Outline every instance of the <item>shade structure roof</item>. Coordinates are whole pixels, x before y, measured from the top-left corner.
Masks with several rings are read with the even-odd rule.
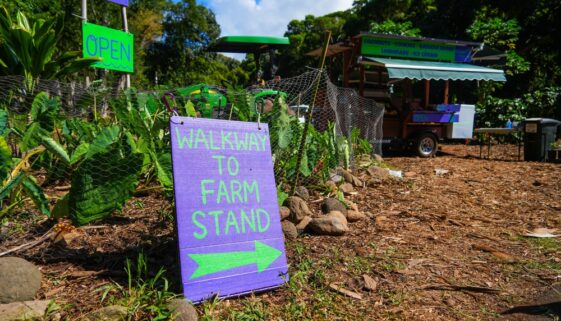
[[[281,48],[289,45],[291,43],[287,37],[254,36],[226,36],[218,39],[214,43],[209,46],[208,50],[215,52],[242,53],[260,53],[268,51],[268,50]]]
[[[360,63],[378,66],[386,68],[390,79],[401,79],[405,78],[414,79],[445,80],[478,80],[507,81],[502,70],[495,69],[464,63],[457,63],[410,60],[381,58],[375,57],[363,56]]]
[[[327,51],[326,56],[329,57],[340,54],[341,53],[345,51],[350,51],[354,48],[350,46],[343,43],[335,43],[337,44],[333,44],[329,45]],[[323,53],[323,48],[318,48],[314,50],[306,53],[305,54],[306,56],[321,57]]]

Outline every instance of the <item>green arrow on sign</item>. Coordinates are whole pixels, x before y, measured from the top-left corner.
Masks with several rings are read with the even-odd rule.
[[[195,271],[189,278],[192,279],[219,272],[224,271],[251,264],[257,264],[258,272],[262,272],[274,262],[282,253],[282,252],[259,241],[255,241],[255,251],[243,251],[219,253],[195,254],[189,254],[189,256],[199,265]]]

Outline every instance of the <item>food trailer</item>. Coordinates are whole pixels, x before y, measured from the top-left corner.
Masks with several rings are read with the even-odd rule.
[[[483,47],[482,43],[367,33],[361,33],[347,42],[331,45],[327,52],[333,62],[338,61],[342,68],[340,81],[344,87],[355,88],[361,96],[373,99],[384,108],[382,145],[385,149],[410,148],[422,157],[430,157],[436,153],[438,142],[444,139],[472,139],[475,109],[473,104],[458,101],[450,95],[450,83],[458,81],[505,81],[504,71],[471,64],[472,60]],[[431,92],[436,86],[440,94],[437,98]],[[307,54],[314,56],[321,54],[318,49]]]

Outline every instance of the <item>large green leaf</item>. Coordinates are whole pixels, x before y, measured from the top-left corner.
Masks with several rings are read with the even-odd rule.
[[[95,138],[92,142],[88,151],[85,156],[86,159],[89,158],[98,153],[103,153],[110,149],[113,144],[118,141],[120,132],[120,128],[117,126],[113,126],[109,127],[105,127]]]
[[[120,156],[120,150],[114,148],[104,153],[98,153],[93,155],[82,162],[77,170],[72,174],[72,185],[69,195],[69,203],[70,215],[75,224],[82,225],[109,216],[116,210],[122,207],[126,201],[130,198],[138,182],[138,178],[142,167],[143,155],[138,153],[128,155]]]
[[[20,173],[6,183],[0,190],[0,201],[1,201],[11,194],[11,192],[17,187],[18,187],[25,177],[25,173],[21,172]]]
[[[291,125],[291,120],[287,113],[281,110],[278,116],[274,121],[273,128],[274,132],[273,136],[277,139],[278,147],[282,149],[286,148],[290,146],[293,138],[293,129]]]
[[[8,125],[8,112],[0,109],[0,136],[4,136],[8,131],[9,130]]]
[[[59,199],[51,212],[51,217],[56,219],[59,218],[65,218],[69,216],[70,215],[69,206],[69,194],[66,194],[63,198]]]
[[[37,207],[42,214],[50,216],[51,212],[50,213],[49,205],[48,201],[43,192],[42,188],[38,185],[33,177],[29,176],[22,181],[22,185]]]
[[[0,136],[0,182],[1,182],[6,178],[10,171],[13,164],[11,151],[4,137]]]
[[[157,170],[157,177],[161,184],[165,187],[173,187],[172,168],[172,161],[170,153],[166,153],[161,155],[157,158],[155,158],[155,162]]]
[[[89,143],[84,142],[77,147],[72,154],[71,158],[70,159],[70,164],[73,165],[80,161],[83,157],[89,151],[90,145]]]
[[[308,158],[307,153],[305,150],[302,154],[302,157],[300,165],[300,172],[306,177],[310,176],[312,174],[312,170],[310,168],[308,164]]]
[[[20,143],[20,149],[24,152],[31,149],[36,147],[42,144],[42,141],[41,137],[49,135],[49,132],[41,127],[39,123],[32,123],[26,130]]]
[[[31,111],[31,120],[40,124],[41,128],[42,128],[49,132],[53,130],[55,125],[56,118],[58,114],[60,109],[60,105],[59,101],[55,98],[50,98],[48,94],[43,91],[35,96],[32,104]]]
[[[50,137],[45,136],[41,136],[43,137],[41,138],[43,146],[45,146],[47,150],[53,154],[65,164],[68,165],[71,163],[70,158],[64,147],[60,145],[60,144]]]

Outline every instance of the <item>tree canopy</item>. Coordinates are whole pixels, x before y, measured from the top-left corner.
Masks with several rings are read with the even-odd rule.
[[[355,0],[350,9],[321,16],[308,15],[304,19],[290,21],[284,34],[291,39],[291,45],[277,54],[278,74],[284,77],[297,75],[318,64],[318,60],[304,54],[322,46],[325,30],[331,30],[333,42],[344,41],[362,31],[402,35],[479,41],[506,54],[506,65],[500,67],[505,69],[508,80],[504,85],[486,85],[479,89],[481,102],[490,97],[505,99],[520,98],[527,94],[546,96],[537,100],[548,102],[548,107],[529,109],[535,114],[548,114],[561,117],[561,109],[558,98],[561,76],[561,3],[557,0],[515,0],[509,1],[489,0]],[[157,85],[184,86],[198,82],[206,82],[221,85],[249,85],[256,66],[250,54],[243,63],[216,53],[208,53],[205,48],[220,36],[221,30],[213,11],[193,0],[132,0],[129,9],[129,29],[135,36],[135,72],[132,77],[133,86],[150,87]],[[32,1],[10,0],[2,5],[13,14],[20,11],[34,21],[54,17],[60,21],[56,46],[58,53],[53,57],[61,57],[62,53],[79,50],[81,46],[80,18],[76,16],[80,6],[80,0],[66,0],[58,1],[38,0]],[[119,7],[107,1],[88,1],[88,21],[118,29],[122,27]],[[118,73],[104,73],[97,70],[88,70],[91,77],[118,78]],[[262,68],[267,70],[267,58],[262,55]]]

